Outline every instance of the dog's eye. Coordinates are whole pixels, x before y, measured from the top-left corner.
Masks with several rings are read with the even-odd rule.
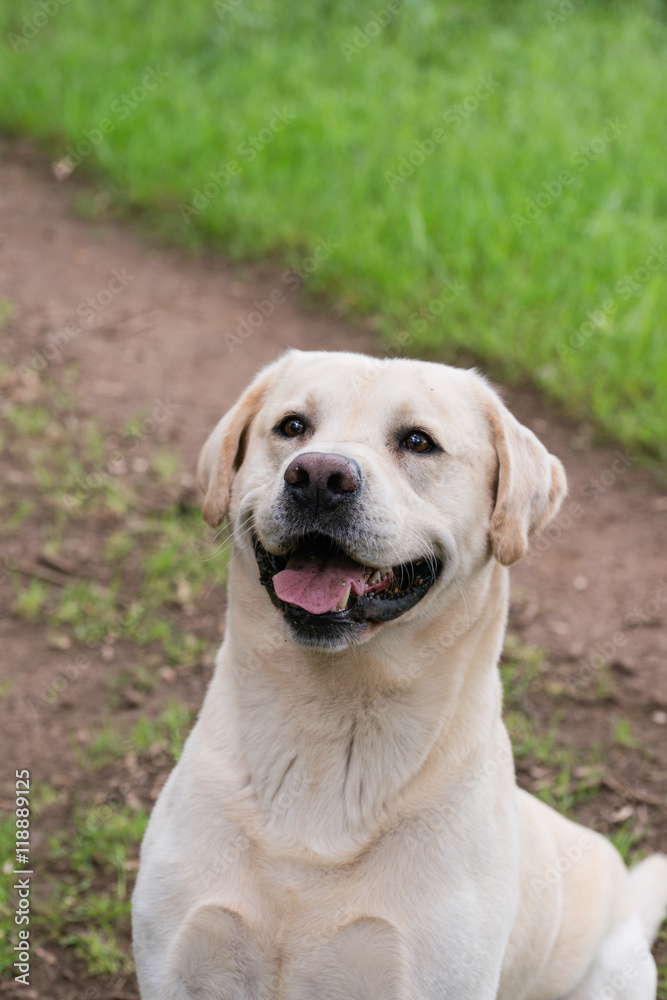
[[[306,429],[305,421],[297,416],[292,415],[287,417],[279,424],[278,429],[279,433],[286,437],[294,438],[303,435]]]
[[[417,430],[412,430],[402,439],[401,444],[406,450],[419,453],[425,453],[433,451],[435,447],[434,443],[430,437],[424,432]]]

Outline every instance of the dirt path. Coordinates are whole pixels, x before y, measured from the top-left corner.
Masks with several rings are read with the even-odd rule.
[[[305,306],[296,277],[276,268],[232,268],[219,259],[191,259],[176,251],[158,249],[112,221],[85,221],[71,208],[75,188],[59,182],[25,150],[0,146],[0,295],[13,303],[13,318],[3,334],[3,357],[24,370],[50,371],[74,361],[79,369],[77,410],[92,415],[108,432],[117,431],[138,413],[162,416],[155,426],[155,439],[182,455],[186,469],[193,471],[198,451],[210,429],[255,372],[287,346],[311,349],[382,351],[369,332],[353,328]],[[640,468],[636,457],[620,449],[589,447],[587,428],[566,426],[531,391],[508,391],[504,394],[513,411],[565,462],[571,494],[558,521],[530,558],[513,570],[511,625],[525,643],[548,650],[552,685],[571,694],[571,721],[585,740],[588,715],[584,696],[600,673],[594,662],[602,656],[610,665],[616,706],[631,716],[653,758],[667,765],[667,629],[667,498],[653,476]],[[39,688],[58,655],[41,648],[37,667],[25,627],[10,614],[11,592],[6,584],[1,593],[9,599],[0,613],[0,639],[13,672],[25,678],[21,694],[3,699],[2,750],[33,752],[44,745],[44,730],[22,710],[27,690]],[[63,716],[49,730],[48,741],[64,739],[75,718]],[[10,543],[12,558],[31,558],[33,539]],[[80,698],[89,698],[93,689],[80,686]],[[601,713],[591,728],[604,724]],[[303,261],[306,271],[318,262]]]
[[[3,238],[0,254],[0,287],[15,306],[14,316],[20,327],[22,364],[38,368],[52,351],[50,336],[73,321],[82,331],[67,341],[51,363],[76,361],[81,370],[81,406],[109,429],[118,428],[139,411],[152,412],[161,401],[171,401],[175,408],[167,426],[169,443],[193,470],[198,451],[209,431],[253,374],[285,348],[379,351],[371,335],[306,308],[298,292],[292,290],[298,282],[278,270],[234,269],[218,259],[189,259],[177,252],[153,249],[116,224],[85,222],[71,208],[72,189],[55,181],[46,167],[28,166],[15,157],[0,166],[0,215]],[[559,519],[531,559],[513,569],[513,590],[527,599],[522,620],[530,642],[549,647],[555,654],[584,667],[597,651],[636,675],[636,685],[667,707],[667,630],[661,627],[667,615],[667,496],[626,450],[585,446],[585,429],[565,426],[529,392],[505,391],[510,406],[565,463],[571,494]],[[258,306],[268,312],[276,290],[285,298],[267,320],[259,315]],[[90,297],[97,301],[93,324],[81,321],[90,314],[84,303]],[[118,293],[107,295],[115,274],[120,276]]]

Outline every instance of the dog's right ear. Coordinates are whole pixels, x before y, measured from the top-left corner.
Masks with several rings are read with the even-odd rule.
[[[243,460],[247,433],[268,389],[275,379],[278,369],[282,367],[284,358],[263,369],[232,407],[219,422],[207,440],[200,454],[197,469],[197,477],[201,488],[205,495],[202,507],[202,515],[207,524],[216,528],[224,521],[228,506],[232,480]]]

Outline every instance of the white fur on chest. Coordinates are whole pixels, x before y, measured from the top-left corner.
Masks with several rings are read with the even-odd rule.
[[[516,906],[518,860],[507,856],[507,834],[514,824],[511,796],[498,789],[497,778],[486,786],[481,762],[469,768],[465,811],[442,795],[440,801],[392,823],[361,852],[343,865],[282,852],[281,845],[270,837],[250,838],[225,807],[217,811],[206,755],[196,753],[200,742],[196,732],[185,753],[187,780],[176,781],[168,791],[167,808],[172,827],[170,836],[160,838],[152,855],[142,859],[143,875],[151,884],[150,912],[162,941],[162,959],[155,971],[155,997],[163,996],[165,959],[176,950],[181,954],[197,954],[188,922],[225,929],[229,913],[238,915],[245,928],[252,928],[250,950],[268,978],[265,996],[303,1000],[351,997],[357,955],[359,973],[371,978],[363,995],[409,1000],[435,1000],[441,996],[443,982],[458,983],[457,995],[465,1000],[478,996],[481,981],[495,981]],[[252,796],[245,800],[242,782],[238,783],[238,815],[255,816]],[[205,814],[216,814],[216,826],[200,822]],[[474,941],[485,940],[484,956],[476,954]]]

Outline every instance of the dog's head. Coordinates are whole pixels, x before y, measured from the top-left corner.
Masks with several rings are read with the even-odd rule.
[[[411,359],[379,360],[357,354],[293,351],[263,370],[214,430],[199,457],[199,479],[205,492],[204,519],[217,528],[227,516],[244,565],[266,589],[266,597],[280,610],[292,639],[300,644],[334,650],[371,637],[380,628],[406,614],[418,615],[455,583],[461,585],[492,558],[507,566],[525,555],[530,538],[556,514],[566,490],[562,464],[547,452],[531,431],[519,424],[482,377],[475,373]]]

